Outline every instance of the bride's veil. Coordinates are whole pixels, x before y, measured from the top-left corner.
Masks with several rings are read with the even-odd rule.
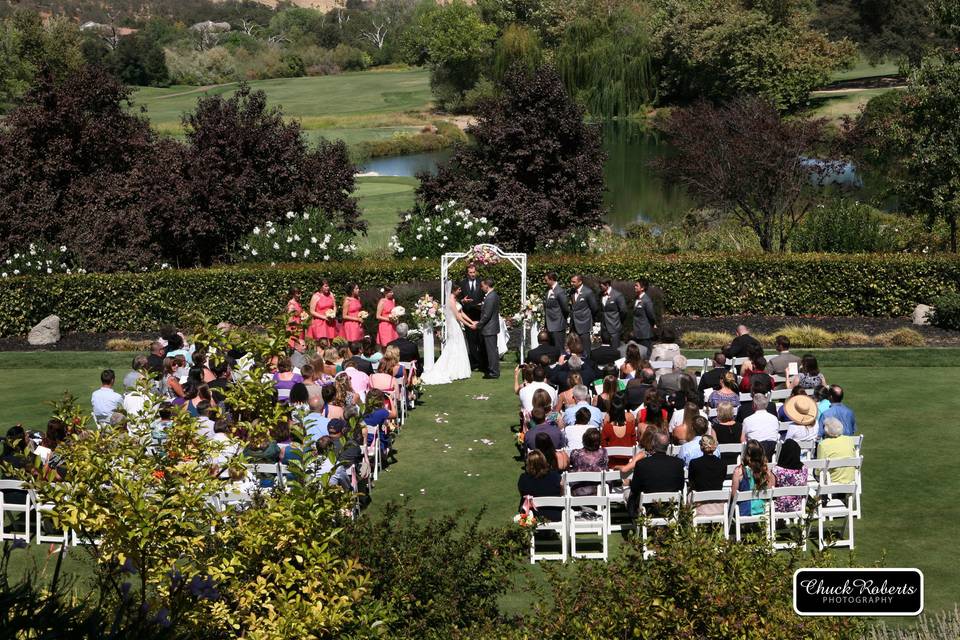
[[[452,310],[450,308],[449,301],[453,286],[453,280],[447,280],[444,285],[444,294],[442,304],[444,321],[444,333],[443,340],[445,343],[449,336],[448,335],[450,323],[453,318],[455,320]]]

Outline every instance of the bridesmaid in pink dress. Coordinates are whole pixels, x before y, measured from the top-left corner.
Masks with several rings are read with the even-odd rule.
[[[331,339],[336,337],[336,317],[328,317],[327,312],[336,309],[335,297],[331,293],[329,284],[327,280],[323,280],[320,290],[316,292],[311,300],[310,313],[312,318],[309,336],[315,340],[323,338]]]
[[[289,320],[287,330],[290,335],[289,344],[290,348],[295,348],[303,339],[303,310],[299,299],[302,291],[297,287],[289,289],[289,298],[286,309]]]
[[[379,300],[377,308],[376,317],[378,321],[377,344],[384,347],[394,340],[399,338],[395,326],[397,320],[389,315],[396,305],[392,288],[388,287],[384,287],[383,292],[383,297]]]
[[[342,314],[342,336],[349,342],[357,342],[363,339],[363,331],[362,320],[359,315],[362,309],[362,305],[359,298],[360,292],[359,286],[354,284],[347,285],[347,293],[344,298]]]

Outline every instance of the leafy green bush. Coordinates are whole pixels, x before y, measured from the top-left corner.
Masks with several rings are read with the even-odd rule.
[[[664,290],[665,312],[678,315],[717,316],[739,314],[869,316],[888,317],[909,315],[917,302],[956,292],[960,276],[960,257],[949,255],[845,255],[793,254],[774,256],[743,254],[688,254],[676,256],[645,256],[639,251],[626,251],[618,255],[532,256],[528,262],[528,281],[535,292],[546,273],[556,270],[562,283],[575,273],[583,273],[591,286],[603,275],[622,282],[644,277]],[[153,330],[164,323],[178,324],[198,315],[242,325],[268,323],[283,309],[286,291],[294,285],[312,293],[325,277],[337,291],[349,282],[357,282],[366,296],[375,297],[374,290],[385,284],[395,285],[399,303],[409,308],[426,291],[438,291],[439,263],[433,260],[395,260],[383,259],[314,265],[243,266],[136,273],[61,275],[0,279],[0,336],[21,335],[49,314],[58,313],[64,331]],[[519,309],[519,273],[512,265],[504,262],[481,271],[496,280],[506,317]],[[462,277],[465,266],[460,261],[450,273],[453,278]],[[720,286],[704,286],[704,278],[710,278]]]
[[[932,304],[933,310],[930,319],[932,325],[945,329],[960,330],[960,293],[948,293],[933,300]]]
[[[862,203],[849,200],[845,198],[819,205],[807,214],[794,233],[792,240],[793,250],[805,252],[853,253],[865,253],[881,251],[890,247],[890,243],[885,236],[887,231],[872,207]]]
[[[243,262],[266,262],[273,263],[294,260],[311,263],[329,262],[332,256],[342,258],[349,258],[356,254],[356,246],[354,242],[354,234],[340,230],[327,215],[315,208],[301,213],[287,212],[283,223],[276,224],[267,219],[262,229],[259,225],[247,236],[243,239],[239,259]]]

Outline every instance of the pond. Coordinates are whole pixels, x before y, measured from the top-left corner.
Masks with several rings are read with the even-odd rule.
[[[607,190],[605,201],[609,211],[608,222],[614,229],[621,230],[636,222],[667,223],[679,221],[695,204],[681,186],[667,183],[658,176],[649,163],[670,152],[669,146],[653,132],[645,129],[635,122],[621,122],[602,123],[602,146],[607,155],[605,170]],[[449,159],[451,150],[437,152],[373,159],[361,171],[386,175],[413,176],[422,171],[436,171],[437,167]]]

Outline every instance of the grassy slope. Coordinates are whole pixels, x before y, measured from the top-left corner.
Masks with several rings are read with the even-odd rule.
[[[364,218],[369,224],[367,236],[359,239],[359,247],[364,251],[384,249],[397,224],[399,212],[409,209],[414,203],[414,190],[419,182],[415,178],[395,177],[378,177],[372,176],[358,178],[355,194],[362,209]]]
[[[960,440],[954,428],[951,401],[959,374],[960,349],[898,350],[823,350],[818,356],[830,380],[844,385],[865,438],[864,518],[856,523],[857,548],[855,562],[868,565],[882,561],[883,566],[919,567],[926,573],[927,611],[944,610],[960,600],[960,585],[952,552],[942,541],[949,538],[951,524],[960,520],[960,507],[952,498],[960,489],[960,480],[954,471],[953,453]],[[505,361],[500,381],[482,381],[476,373],[472,381],[428,389],[424,402],[415,412],[397,443],[399,463],[386,471],[374,494],[373,511],[380,509],[390,499],[407,499],[424,514],[465,510],[469,515],[486,506],[484,520],[489,526],[507,523],[518,505],[515,484],[520,468],[510,426],[516,424],[516,403],[510,380],[511,365]],[[87,404],[101,366],[110,365],[122,376],[132,354],[62,353],[1,354],[0,359],[0,425],[19,421],[34,429],[44,423],[49,413],[43,402],[70,388]],[[503,601],[508,610],[519,611],[529,603],[529,592],[521,586]],[[518,577],[518,586],[525,575],[540,580],[540,568],[525,568]],[[42,561],[43,549],[32,549],[32,558]],[[73,559],[67,568],[85,573]],[[848,562],[845,553],[838,553],[838,563]],[[485,437],[495,443],[489,446],[478,442]]]
[[[397,131],[413,131],[429,120],[418,114],[429,107],[431,96],[427,71],[414,69],[349,73],[333,76],[278,79],[249,82],[252,88],[265,91],[271,105],[281,107],[286,116],[299,119],[310,137],[343,138],[350,145],[364,140],[388,137]],[[180,121],[182,113],[192,110],[200,96],[206,94],[229,94],[236,90],[236,83],[206,88],[178,86],[166,88],[140,88],[134,95],[135,104],[144,106],[154,127],[163,132],[176,134],[181,132]]]

